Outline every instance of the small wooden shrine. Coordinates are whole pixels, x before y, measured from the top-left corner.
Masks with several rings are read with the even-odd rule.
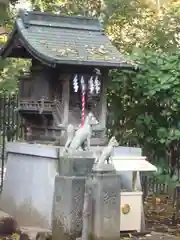
[[[111,43],[101,27],[98,20],[82,17],[76,17],[53,15],[40,12],[21,10],[18,15],[12,32],[7,42],[0,50],[0,56],[3,58],[10,57],[31,59],[31,66],[28,73],[24,73],[20,78],[19,97],[20,95],[19,108],[19,112],[24,119],[29,132],[33,140],[38,141],[55,141],[59,138],[60,146],[64,144],[63,136],[69,122],[79,127],[88,112],[92,112],[99,123],[95,128],[92,144],[99,145],[104,144],[106,123],[106,88],[108,77],[108,71],[113,68],[134,68],[134,66],[125,62],[117,50]]]

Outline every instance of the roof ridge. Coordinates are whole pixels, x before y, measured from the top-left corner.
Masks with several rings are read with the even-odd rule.
[[[80,19],[94,20],[98,20],[98,18],[83,16],[77,15],[69,16],[71,15],[59,14],[55,14],[48,12],[32,11],[31,11],[24,9],[20,9],[18,15],[20,15],[24,13],[25,14],[40,15],[44,16],[57,17],[62,17],[76,19],[78,19],[82,20]]]
[[[74,29],[78,29],[94,31],[103,31],[103,29],[100,22],[99,22],[97,18],[92,18],[80,16],[75,16],[57,15],[48,13],[32,11],[20,10],[18,16],[18,18],[22,19],[23,22],[26,27],[33,25],[50,27],[69,28]]]

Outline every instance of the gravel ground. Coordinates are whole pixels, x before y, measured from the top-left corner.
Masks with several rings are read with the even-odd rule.
[[[139,236],[133,237],[135,236],[129,237],[122,237],[119,239],[129,240],[127,239],[132,240],[130,239],[134,240],[138,239],[147,240],[175,240],[180,239],[179,237],[177,237],[164,233],[151,232],[150,234],[146,234],[145,236]],[[28,234],[30,238],[34,240],[36,236],[37,232],[50,232],[49,230],[40,228],[28,227],[24,227],[22,226],[21,228],[23,232],[27,233]],[[2,211],[0,211],[0,218],[6,216],[8,216],[8,214],[7,214]]]
[[[178,237],[164,233],[162,233],[152,232],[151,234],[147,234],[146,236],[134,238],[134,240],[136,239],[140,239],[153,240],[176,240],[180,238]]]
[[[23,233],[24,232],[28,234],[30,238],[34,240],[36,238],[36,234],[39,232],[50,232],[50,231],[46,229],[40,228],[36,227],[38,228],[32,227],[23,227],[22,225],[21,229]],[[0,210],[0,218],[3,217],[9,216],[9,215]]]

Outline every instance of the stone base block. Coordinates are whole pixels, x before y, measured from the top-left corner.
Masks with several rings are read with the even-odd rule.
[[[53,197],[54,191],[54,179],[57,172],[57,149],[52,146],[46,146],[34,144],[20,143],[16,142],[12,142],[7,145],[8,158],[6,168],[6,172],[4,182],[3,189],[0,200],[0,208],[5,212],[12,216],[17,220],[18,224],[22,226],[33,227],[39,227],[49,229],[51,228],[52,216]]]
[[[116,172],[113,164],[100,163],[96,162],[98,163],[94,164],[93,168],[93,172],[98,172],[105,173],[108,172],[106,173],[112,172]]]
[[[65,240],[74,239],[81,236],[82,226],[82,214],[84,198],[85,182],[85,177],[55,176],[55,187],[54,200],[53,213],[52,236],[53,240],[57,240],[61,239]]]
[[[75,151],[70,154],[68,153],[64,155],[59,158],[59,173],[60,175],[69,176],[84,176],[92,172],[92,168],[94,163],[95,158],[93,152],[89,151]]]
[[[93,198],[92,211],[93,213],[91,221],[92,221],[91,228],[89,234],[91,239],[95,240],[99,239],[100,240],[110,240],[110,239],[114,240],[118,240],[120,237],[120,177],[115,173],[105,173],[103,174],[99,173],[95,173],[93,178],[92,197]]]

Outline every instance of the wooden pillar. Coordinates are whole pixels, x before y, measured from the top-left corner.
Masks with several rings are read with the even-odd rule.
[[[62,94],[62,98],[63,114],[62,112],[63,116],[62,123],[63,126],[67,126],[68,122],[69,112],[69,99],[70,93],[69,95],[70,89],[69,90],[70,86],[70,75],[66,74],[62,75],[61,77],[63,81]]]
[[[100,104],[100,117],[99,119],[100,125],[102,128],[106,128],[106,124],[107,112],[107,95],[106,97],[107,88],[108,72],[109,71],[106,71],[102,73],[101,89]]]

